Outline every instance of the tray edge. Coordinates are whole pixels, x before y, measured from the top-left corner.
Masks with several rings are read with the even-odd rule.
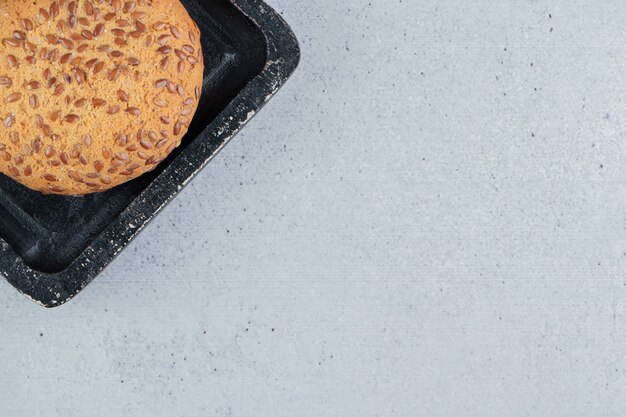
[[[298,40],[286,21],[272,8],[261,0],[228,0],[259,28],[267,41],[267,63],[263,70],[246,85],[239,94],[199,136],[205,138],[215,133],[216,144],[208,145],[206,141],[198,141],[177,158],[183,158],[183,164],[173,164],[161,173],[120,215],[67,269],[57,273],[44,273],[30,269],[14,253],[7,243],[0,239],[0,252],[13,254],[16,258],[12,268],[1,266],[0,272],[14,288],[29,299],[46,308],[58,307],[70,301],[97,277],[131,242],[229,142],[262,108],[272,98],[291,76],[297,67],[301,56]],[[141,200],[152,203],[150,217],[143,214],[147,209],[138,210]],[[201,148],[199,153],[194,153],[195,148]],[[175,165],[184,165],[180,170]]]

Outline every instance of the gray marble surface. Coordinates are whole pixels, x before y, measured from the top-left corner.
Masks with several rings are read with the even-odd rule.
[[[0,416],[214,416],[261,417],[612,416],[624,414],[626,387],[626,144],[626,58],[626,7],[623,2],[400,0],[393,1],[271,0],[300,38],[303,51],[301,67],[289,83],[243,132],[81,296],[62,308],[47,311],[27,301],[3,281],[0,285]]]

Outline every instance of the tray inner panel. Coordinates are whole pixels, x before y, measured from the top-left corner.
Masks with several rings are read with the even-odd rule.
[[[61,272],[88,247],[91,243],[150,183],[190,142],[195,140],[199,135],[243,88],[253,78],[264,69],[266,58],[266,41],[261,31],[227,0],[182,0],[201,30],[205,67],[202,97],[199,108],[188,133],[177,150],[154,171],[133,181],[104,193],[83,197],[48,196],[29,190],[0,174],[0,237],[8,243],[30,268],[43,272]]]

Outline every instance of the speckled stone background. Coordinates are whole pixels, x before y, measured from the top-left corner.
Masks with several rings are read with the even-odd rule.
[[[303,50],[301,66],[290,82],[241,134],[85,292],[65,307],[48,311],[28,302],[6,283],[0,284],[0,416],[214,416],[257,417],[622,416],[626,389],[626,8],[623,2],[519,1],[401,1],[271,0],[300,38]]]

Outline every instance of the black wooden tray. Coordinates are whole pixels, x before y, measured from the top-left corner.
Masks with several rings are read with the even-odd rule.
[[[299,61],[300,53],[297,40],[283,19],[261,0],[182,0],[201,30],[206,67],[201,102],[189,132],[179,148],[153,172],[105,193],[80,198],[43,195],[29,190],[0,175],[0,271],[13,286],[28,297],[46,307],[55,307],[67,302],[87,286],[216,154],[276,92],[294,71]]]

